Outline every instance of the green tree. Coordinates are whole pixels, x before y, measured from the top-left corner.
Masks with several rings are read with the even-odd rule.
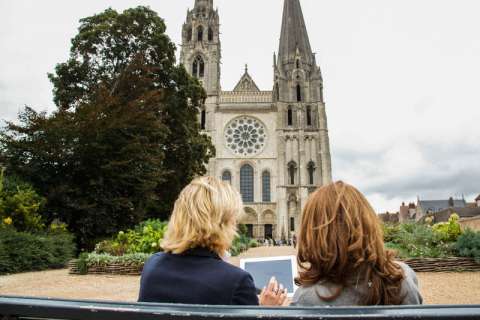
[[[111,235],[121,229],[135,224],[146,217],[167,218],[178,193],[194,176],[206,173],[205,165],[214,152],[210,139],[201,133],[198,121],[198,108],[206,95],[197,80],[189,76],[183,67],[175,64],[175,46],[165,34],[165,25],[155,12],[145,7],[139,7],[119,13],[111,9],[97,15],[82,19],[79,33],[72,41],[71,55],[68,61],[57,65],[55,73],[49,75],[54,87],[54,100],[59,109],[51,115],[36,112],[28,107],[20,114],[19,123],[8,123],[1,137],[3,160],[14,173],[29,180],[47,198],[48,220],[59,219],[68,224],[70,229],[76,233],[82,247],[92,247],[96,238]]]

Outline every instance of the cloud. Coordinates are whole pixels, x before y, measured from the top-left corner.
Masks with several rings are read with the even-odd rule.
[[[480,80],[480,40],[478,36],[480,1],[466,1],[453,12],[450,1],[426,0],[382,1],[381,0],[303,1],[302,5],[312,47],[323,73],[333,159],[334,177],[356,185],[365,193],[378,211],[397,210],[401,201],[414,201],[417,195],[427,198],[443,198],[464,193],[470,197],[480,192],[479,143],[480,96],[477,91]],[[77,33],[78,19],[100,12],[110,6],[118,10],[139,5],[147,5],[158,12],[167,24],[167,33],[176,44],[180,43],[182,25],[186,16],[186,9],[193,6],[194,0],[176,1],[132,0],[75,2],[59,0],[44,1],[17,0],[0,2],[0,119],[14,120],[20,108],[26,104],[38,110],[53,110],[52,87],[46,75],[54,70],[55,64],[66,60],[69,53],[70,39]],[[273,82],[272,57],[278,46],[283,5],[279,0],[215,0],[221,19],[222,61],[222,85],[225,90],[231,90],[242,74],[244,64],[248,62],[250,72],[261,89],[270,90]],[[245,13],[250,20],[245,23]]]
[[[469,197],[480,194],[480,163],[479,159],[480,151],[480,145],[473,145],[461,142],[451,142],[440,144],[436,144],[413,141],[406,141],[401,143],[397,143],[376,152],[353,152],[347,149],[336,155],[336,172],[341,172],[342,179],[355,185],[366,194],[376,207],[384,207],[384,210],[397,210],[401,202],[414,201],[418,195],[424,199],[446,199],[452,196],[458,196],[465,195]],[[470,201],[474,200],[466,198]]]

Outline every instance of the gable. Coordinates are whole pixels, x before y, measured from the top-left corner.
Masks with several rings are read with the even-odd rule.
[[[248,70],[246,69],[244,74],[239,81],[235,87],[233,91],[236,92],[259,92],[260,90],[251,77],[248,73]]]

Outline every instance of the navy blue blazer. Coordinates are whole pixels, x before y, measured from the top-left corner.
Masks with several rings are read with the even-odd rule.
[[[167,253],[157,253],[150,258],[145,265],[142,273],[139,298],[139,302],[173,303],[186,304],[219,305],[258,305],[259,303],[253,279],[250,274],[224,261],[215,253],[203,248],[196,248],[179,255]]]

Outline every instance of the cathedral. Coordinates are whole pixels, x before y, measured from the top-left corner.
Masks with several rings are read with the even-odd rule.
[[[278,53],[274,54],[272,91],[261,91],[246,69],[233,91],[223,91],[220,84],[221,61],[220,19],[218,9],[214,8],[213,0],[195,0],[194,8],[188,11],[186,21],[183,26],[181,54],[180,61],[191,74],[199,79],[208,95],[200,114],[201,129],[210,136],[216,148],[216,156],[208,165],[208,174],[219,178],[231,184],[239,190],[242,196],[245,208],[238,222],[245,225],[250,236],[257,239],[290,239],[299,229],[301,212],[310,193],[320,186],[330,183],[332,179],[331,161],[326,111],[323,95],[323,79],[311,47],[301,7],[300,0],[285,0]]]

